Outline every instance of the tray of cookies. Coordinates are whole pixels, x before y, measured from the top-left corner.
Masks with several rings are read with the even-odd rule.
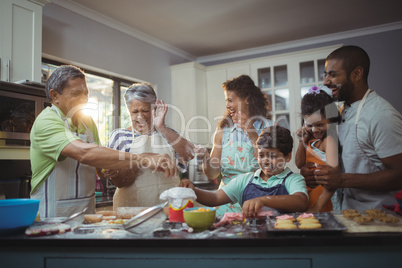
[[[314,232],[342,232],[346,230],[346,226],[337,220],[332,213],[328,212],[323,212],[319,213],[296,213],[284,214],[277,216],[271,216],[267,218],[267,227],[268,231],[276,233],[291,232],[297,233]]]
[[[398,225],[402,225],[402,218],[394,212],[386,210],[378,209],[368,209],[363,211],[359,211],[354,209],[346,209],[342,211],[342,216],[346,219],[350,220],[357,224],[364,225],[392,225],[390,226]]]

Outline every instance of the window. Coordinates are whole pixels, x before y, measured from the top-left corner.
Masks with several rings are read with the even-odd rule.
[[[325,63],[325,59],[319,59],[311,61],[303,62],[302,61],[299,65],[300,73],[300,82],[301,88],[300,86],[301,97],[303,97],[308,91],[312,86],[317,86],[317,85],[321,86],[325,77],[324,73]]]
[[[123,96],[128,87],[136,81],[129,81],[107,75],[80,68],[83,69],[86,75],[87,85],[90,92],[86,112],[91,115],[97,126],[100,140],[102,145],[106,145],[108,141],[111,132],[117,128],[126,128],[131,125],[129,116],[126,111],[126,107]],[[64,64],[46,59],[42,59],[42,82],[45,83],[53,71],[59,66]],[[114,108],[119,106],[119,109]]]
[[[259,86],[266,95],[267,95],[272,107],[272,119],[280,125],[287,128],[290,128],[289,121],[290,123],[289,112],[289,98],[288,75],[288,70],[287,65],[280,65],[278,66],[274,66],[258,69],[258,80]]]
[[[124,99],[124,95],[127,90],[129,86],[129,85],[122,84],[121,86],[120,84],[120,122],[120,127],[123,128],[129,128],[127,127],[131,126],[131,121],[128,111],[127,113],[127,109],[126,104]]]

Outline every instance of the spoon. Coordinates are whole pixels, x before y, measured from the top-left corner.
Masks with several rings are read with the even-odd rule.
[[[64,223],[73,219],[79,216],[84,213],[87,209],[87,207],[85,208],[81,211],[74,214],[61,221],[61,223]]]

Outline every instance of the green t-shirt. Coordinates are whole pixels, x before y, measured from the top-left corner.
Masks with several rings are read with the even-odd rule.
[[[67,119],[69,123],[70,129],[68,129],[64,121],[56,112],[53,108],[48,107],[39,114],[34,123],[30,135],[31,144],[30,149],[30,156],[32,173],[31,188],[31,194],[39,188],[48,177],[55,167],[57,163],[63,161],[66,157],[60,155],[62,150],[71,142],[80,138],[72,133],[73,132],[83,134],[86,130],[85,126],[91,131],[94,137],[96,144],[100,144],[97,127],[91,117],[85,118],[84,121],[85,127],[82,123],[79,124],[78,129],[72,123],[70,119]],[[62,117],[65,118],[65,116],[57,107],[52,106],[57,109]]]
[[[259,169],[255,172],[246,173],[238,176],[227,184],[221,188],[232,201],[233,202],[243,203],[243,192],[253,176],[253,183],[260,186],[265,188],[269,188],[282,183],[287,174],[292,171],[288,168],[285,168],[285,170],[279,174],[276,175],[269,178],[268,181],[264,181],[260,176],[262,171]],[[286,178],[285,185],[289,195],[299,192],[305,193],[308,198],[308,194],[304,178],[301,174],[293,173]]]

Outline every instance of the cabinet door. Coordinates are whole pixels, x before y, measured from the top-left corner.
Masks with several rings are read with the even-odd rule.
[[[208,121],[211,127],[211,131],[209,134],[209,142],[211,147],[213,145],[213,141],[214,133],[216,129],[218,124],[222,119],[226,111],[224,89],[223,91],[222,83],[226,81],[228,78],[227,74],[226,69],[215,69],[217,70],[212,70],[207,73],[207,97],[208,117]]]
[[[293,106],[291,95],[291,85],[289,65],[285,62],[278,61],[278,62],[265,63],[261,64],[253,64],[252,66],[255,82],[267,96],[270,102],[272,111],[272,120],[284,127],[291,129],[291,120],[290,116]]]
[[[24,79],[40,82],[41,58],[42,19],[42,7],[26,0],[18,0],[4,1],[2,0],[1,5],[2,14],[0,19],[3,28],[1,34],[2,49],[1,54],[1,80],[6,81],[13,82]]]
[[[270,102],[272,118],[277,124],[290,130],[292,134],[295,132],[295,127],[296,123],[294,113],[295,115],[294,86],[294,64],[290,61],[286,59],[280,59],[278,60],[274,60],[252,64],[252,69],[253,77],[255,82],[267,96]],[[286,165],[293,170],[297,170],[293,160]]]

